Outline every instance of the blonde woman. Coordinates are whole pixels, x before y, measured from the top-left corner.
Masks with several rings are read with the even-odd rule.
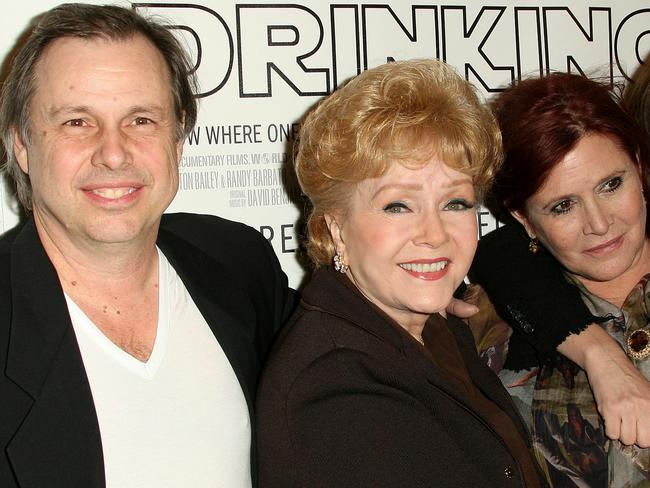
[[[278,341],[261,380],[257,402],[260,487],[358,488],[363,487],[541,487],[525,428],[495,375],[478,359],[469,329],[444,311],[471,264],[477,241],[476,207],[501,160],[501,139],[491,112],[482,106],[472,87],[451,68],[436,59],[390,63],[365,72],[321,102],[303,122],[295,168],[302,189],[313,204],[308,225],[308,249],[316,271],[293,318]]]

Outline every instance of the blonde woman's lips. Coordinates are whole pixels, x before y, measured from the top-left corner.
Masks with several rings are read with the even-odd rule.
[[[445,257],[431,260],[426,259],[410,261],[409,262],[399,263],[399,267],[401,268],[411,275],[419,279],[428,280],[438,280],[447,274],[451,260]]]

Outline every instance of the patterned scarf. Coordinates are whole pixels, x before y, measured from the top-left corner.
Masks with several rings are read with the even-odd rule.
[[[633,363],[645,377],[650,379],[650,329],[650,316],[648,312],[650,308],[650,289],[648,285],[650,274],[648,274],[635,286],[626,299],[622,309],[625,322],[617,325],[616,330],[623,330],[623,342],[627,353]],[[642,449],[636,446],[626,446],[617,441],[611,441],[609,448],[609,455],[610,487],[650,487],[650,449]]]
[[[535,383],[532,401],[532,429],[539,461],[546,467],[548,476],[553,486],[568,486],[575,485],[581,487],[633,488],[650,487],[650,449],[642,449],[635,446],[624,446],[619,441],[606,441],[602,420],[599,415],[585,372],[568,359],[559,355],[555,364],[548,363],[541,367]],[[631,291],[621,309],[587,291],[579,281],[572,277],[567,277],[581,289],[583,299],[593,314],[606,319],[601,325],[626,351],[635,365],[646,377],[650,378],[650,341],[649,323],[650,297],[649,275],[646,275]]]

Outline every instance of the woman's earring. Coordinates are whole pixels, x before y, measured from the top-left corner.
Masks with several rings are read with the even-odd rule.
[[[337,250],[335,255],[333,259],[334,265],[334,269],[339,272],[343,274],[344,274],[348,271],[349,267],[349,265],[345,263],[343,256],[341,252]]]
[[[528,249],[532,254],[536,254],[538,251],[538,242],[537,238],[533,237],[530,238]]]

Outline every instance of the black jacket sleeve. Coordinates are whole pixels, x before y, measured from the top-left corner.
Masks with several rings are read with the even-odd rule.
[[[528,250],[528,238],[521,227],[516,224],[509,224],[489,233],[480,239],[477,252],[470,273],[472,281],[479,283],[486,291],[500,316],[514,328],[506,368],[517,369],[533,366],[534,356],[542,361],[552,358],[558,345],[572,333],[578,333],[597,320],[589,311],[581,299],[579,290],[565,279],[560,263],[548,252],[541,247],[535,255]]]

